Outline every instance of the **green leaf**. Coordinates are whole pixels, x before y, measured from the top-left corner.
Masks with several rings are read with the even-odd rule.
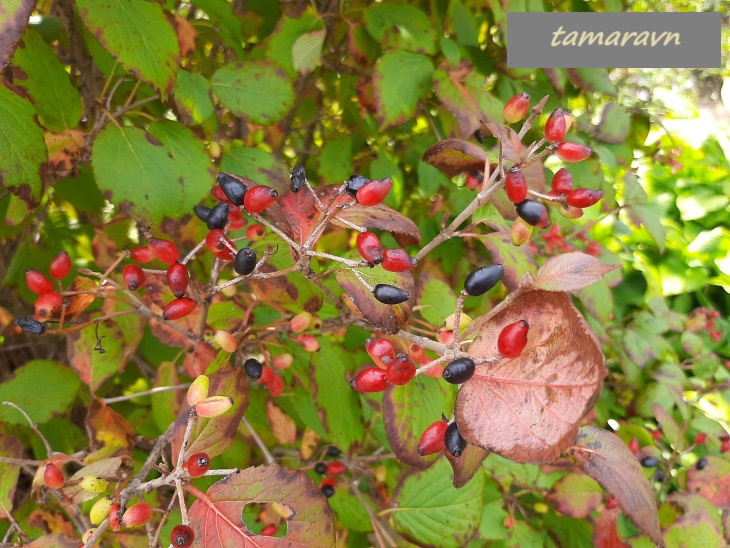
[[[46,44],[38,33],[28,27],[13,57],[15,77],[14,83],[26,90],[35,108],[41,123],[50,130],[56,132],[77,127],[82,111],[81,99],[77,90],[72,86],[68,74],[52,48]],[[23,77],[19,76],[18,71],[22,71]]]
[[[275,158],[270,152],[261,149],[242,146],[238,143],[232,143],[230,147],[224,150],[221,163],[221,170],[248,178],[260,184],[271,186],[278,189],[280,193],[289,188],[289,173],[283,163]]]
[[[159,224],[165,217],[178,218],[186,213],[206,195],[213,183],[209,160],[200,141],[196,140],[191,133],[175,121],[152,122],[148,132],[136,127],[120,127],[110,124],[102,131],[94,142],[92,161],[97,183],[109,201],[123,211]]]
[[[198,73],[191,73],[181,69],[178,73],[174,94],[175,100],[190,117],[195,124],[199,124],[214,114],[214,107],[211,95],[211,86],[207,79]]]
[[[35,111],[30,103],[16,95],[3,86],[0,86],[0,133],[3,137],[0,141],[0,183],[11,192],[23,200],[30,209],[38,205],[42,191],[42,183],[40,177],[40,167],[48,158],[42,131],[34,121]]]
[[[661,222],[661,207],[655,203],[651,203],[644,205],[631,205],[630,208],[640,220],[642,224],[656,244],[660,251],[663,252],[665,247],[666,233],[665,229]]]
[[[461,57],[458,45],[450,38],[446,37],[442,37],[439,41],[439,45],[442,52],[449,63],[452,67],[456,67],[459,63]]]
[[[616,88],[609,78],[607,69],[601,68],[577,68],[575,69],[566,69],[569,78],[572,84],[577,87],[586,92],[596,92],[611,96],[617,96]]]
[[[631,119],[626,109],[613,102],[610,102],[605,105],[602,115],[601,120],[596,128],[594,136],[597,140],[602,142],[616,144],[622,143],[627,138],[631,124]]]
[[[319,175],[327,184],[338,183],[344,181],[352,174],[352,157],[353,139],[351,135],[345,135],[339,134],[323,146],[319,158]]]
[[[5,0],[2,7],[3,16],[0,20],[0,66],[4,66],[10,59],[25,28],[29,18],[36,4],[35,0]]]
[[[321,58],[325,34],[325,30],[318,30],[301,35],[295,42],[292,47],[292,54],[293,68],[301,74],[308,74],[315,69]]]
[[[241,20],[234,12],[232,5],[225,0],[195,0],[190,3],[204,12],[214,24],[213,31],[216,37],[220,36],[224,40],[227,45],[233,49],[238,57],[243,57],[244,51],[241,44],[245,41],[242,33]]]
[[[214,92],[223,104],[235,114],[249,118],[252,122],[263,125],[270,125],[281,120],[294,103],[294,92],[290,81],[285,72],[265,62],[258,61],[245,63],[234,63],[226,65],[216,71],[211,80]]]
[[[420,99],[424,96],[429,85],[433,71],[432,61],[424,55],[400,51],[382,56],[376,63],[373,79],[380,129],[387,129],[404,123],[413,118]]]
[[[78,0],[76,4],[80,15],[85,24],[107,50],[130,71],[159,91],[164,100],[172,92],[178,67],[179,45],[176,34],[166,18],[159,4],[142,0]]]
[[[346,452],[352,444],[361,440],[363,435],[363,423],[358,394],[348,384],[345,379],[346,372],[354,369],[351,355],[340,346],[335,344],[327,337],[319,337],[321,351],[312,354],[310,372],[312,387],[312,395],[321,410],[320,417],[333,442]]]
[[[462,84],[457,81],[452,80],[447,73],[441,70],[436,70],[433,75],[433,85],[435,93],[444,106],[455,118],[459,126],[460,132],[462,137],[468,138],[480,127],[482,118],[479,105],[476,99],[468,89]]]
[[[266,58],[271,62],[284,69],[289,76],[296,76],[296,71],[294,65],[293,55],[294,51],[294,44],[300,36],[310,32],[323,29],[322,20],[318,19],[313,13],[305,12],[298,18],[283,17],[272,35],[268,40],[266,52]]]
[[[434,55],[436,51],[437,32],[433,24],[424,11],[407,4],[391,4],[381,3],[372,5],[365,10],[364,16],[366,27],[371,36],[385,49],[403,50]]]
[[[21,407],[35,423],[41,424],[50,420],[54,415],[66,412],[71,404],[75,399],[81,384],[77,376],[68,366],[48,360],[34,360],[27,363],[15,371],[14,376],[0,385],[0,402],[9,401]],[[0,406],[0,423],[13,424],[27,424],[26,419],[14,408],[7,406]]]
[[[0,518],[8,519],[8,513],[12,511],[15,492],[19,476],[20,469],[20,465],[0,462]],[[18,459],[22,458],[23,454],[23,445],[17,437],[10,435],[0,434],[0,456]]]
[[[329,499],[329,503],[335,513],[336,517],[341,521],[348,531],[369,532],[374,530],[368,514],[361,501],[347,489],[343,488],[337,488],[334,496]],[[361,493],[366,500],[370,497],[365,493]],[[369,503],[372,507],[376,506],[369,500]]]
[[[457,41],[461,46],[470,47],[479,47],[478,36],[478,24],[470,10],[464,6],[460,0],[452,0],[449,5],[449,15],[451,22]]]
[[[447,548],[464,546],[477,530],[482,512],[482,498],[481,494],[484,484],[484,474],[480,471],[473,480],[460,489],[455,489],[451,484],[451,467],[446,459],[440,459],[431,467],[424,471],[407,476],[399,487],[394,497],[394,505],[396,509],[392,514],[397,531],[421,545],[432,545]]]
[[[439,326],[443,324],[446,317],[450,315],[454,312],[456,301],[456,297],[451,286],[438,278],[428,276],[422,287],[419,302],[421,307],[420,312],[424,319],[435,326]]]
[[[151,408],[153,420],[160,430],[164,432],[170,424],[176,420],[177,412],[180,405],[178,399],[179,392],[175,391],[165,391],[151,395]],[[156,387],[177,385],[179,381],[174,362],[168,361],[164,361],[158,367],[155,382]]]

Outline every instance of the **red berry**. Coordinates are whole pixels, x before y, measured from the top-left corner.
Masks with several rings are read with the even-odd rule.
[[[178,262],[174,263],[168,268],[166,276],[168,285],[176,297],[180,297],[184,296],[188,286],[189,281],[189,277],[187,269],[183,264]]]
[[[282,378],[279,376],[275,375],[272,379],[266,386],[270,396],[274,397],[278,397],[282,395],[284,388],[284,384]]]
[[[386,378],[389,383],[396,385],[402,385],[406,384],[416,376],[416,367],[407,354],[403,353],[399,353],[396,357],[388,366],[386,370]]]
[[[505,122],[509,124],[520,121],[527,114],[531,97],[529,93],[525,92],[513,97],[507,102],[503,110],[503,117]]]
[[[276,376],[272,368],[268,366],[263,366],[261,370],[260,376],[258,378],[259,382],[263,384],[269,384]]]
[[[715,322],[711,320],[708,320],[705,325],[705,327],[708,331],[712,331],[713,330],[715,326]]]
[[[226,246],[224,242],[226,238],[224,231],[221,229],[215,229],[210,231],[206,235],[206,246],[211,252],[216,253],[225,250]]]
[[[124,513],[121,520],[121,525],[125,527],[133,527],[145,524],[149,521],[153,514],[153,508],[148,502],[140,502],[128,508]]]
[[[207,454],[203,452],[199,452],[190,456],[185,465],[185,467],[192,478],[196,478],[204,476],[206,472],[210,469],[210,460]]]
[[[186,525],[178,525],[173,528],[171,535],[171,544],[176,548],[189,548],[193,543],[195,536],[193,529]]]
[[[546,122],[544,131],[547,141],[552,142],[559,142],[563,140],[565,136],[567,127],[563,109],[559,108],[553,111]]]
[[[26,272],[26,281],[28,289],[34,293],[41,295],[45,293],[52,292],[54,289],[52,282],[43,274],[33,269],[28,269]]]
[[[616,499],[613,497],[609,497],[606,501],[605,508],[608,509],[613,509],[618,507],[618,503]]]
[[[527,343],[527,336],[529,328],[528,322],[524,320],[520,320],[504,327],[497,338],[498,350],[501,355],[507,358],[513,359],[520,355]]]
[[[639,447],[639,442],[637,438],[632,438],[629,443],[628,447],[632,453],[636,453],[639,451],[640,445]]]
[[[120,510],[120,504],[116,503],[111,506],[109,514],[109,524],[112,531],[119,531],[122,526]]]
[[[723,331],[719,329],[713,331],[709,333],[709,335],[712,341],[718,343],[723,339]]]
[[[730,439],[726,438],[721,442],[720,451],[722,453],[728,452],[729,449],[730,451]]]
[[[59,293],[51,291],[52,292],[45,293],[37,298],[35,302],[35,313],[36,319],[40,321],[51,318],[62,306],[62,297]]]
[[[445,449],[444,436],[448,424],[442,420],[435,422],[425,429],[420,438],[416,448],[417,452],[420,456],[425,456],[441,452]]]
[[[128,264],[123,269],[123,281],[129,290],[135,291],[144,285],[145,281],[145,274],[142,268],[134,264]]]
[[[70,273],[72,265],[71,261],[67,252],[62,251],[52,260],[50,267],[50,272],[51,276],[59,280],[65,278]]]
[[[603,191],[583,188],[579,188],[571,191],[567,195],[567,203],[571,206],[581,208],[589,207],[597,203],[603,196]]]
[[[569,142],[563,142],[556,148],[556,155],[562,160],[569,163],[579,162],[591,156],[592,150],[585,146],[577,143]]]
[[[366,342],[366,350],[369,355],[375,364],[383,370],[387,369],[388,365],[396,358],[394,348],[391,342],[385,339],[368,339]]]
[[[368,206],[376,205],[382,202],[386,197],[392,186],[392,181],[388,178],[380,180],[373,180],[366,183],[356,191],[356,199],[361,205]]]
[[[351,387],[358,392],[380,392],[386,389],[389,383],[388,383],[385,371],[377,367],[371,367],[363,370],[354,377],[350,382]]]
[[[60,489],[65,484],[65,480],[62,472],[54,463],[50,463],[46,465],[44,473],[44,482],[49,488],[54,489]]]
[[[331,476],[334,476],[342,474],[347,471],[347,467],[344,463],[337,461],[332,461],[327,463],[326,468],[326,473]]]
[[[720,312],[717,310],[712,310],[708,312],[708,317],[711,319],[715,320],[720,318]]]
[[[700,445],[704,444],[707,438],[707,434],[703,432],[699,432],[696,436],[695,435],[694,442],[696,445]]]
[[[246,232],[246,236],[249,240],[253,241],[257,241],[263,238],[266,234],[265,228],[260,224],[252,224],[247,228]]]
[[[227,198],[225,194],[220,186],[216,185],[211,190],[211,194],[218,200],[222,202],[225,202],[230,203]]]
[[[383,251],[382,246],[377,235],[371,232],[360,232],[357,237],[357,249],[362,258],[369,263],[376,265],[382,261],[382,255]]]
[[[213,253],[217,258],[224,261],[232,261],[236,258],[236,253],[231,250],[227,248],[226,249]],[[231,240],[226,240],[229,241]]]
[[[661,430],[659,429],[655,429],[657,430],[652,430],[651,433],[653,439],[658,441],[662,439],[663,438],[663,434]]]
[[[596,241],[592,241],[587,244],[586,251],[586,253],[595,257],[600,257],[601,252],[601,248],[600,244]]]
[[[388,249],[383,252],[381,266],[386,270],[392,272],[404,272],[413,269],[417,264],[417,260],[409,255],[403,248],[396,248],[394,249]]]
[[[170,241],[152,237],[148,239],[147,244],[155,258],[166,264],[171,264],[179,260],[180,256],[179,250],[175,244]]]
[[[332,477],[327,477],[329,478],[324,478],[320,483],[319,487],[321,489],[326,486],[334,487],[336,483],[336,478]]]
[[[162,314],[163,320],[175,320],[180,319],[190,314],[196,307],[196,302],[192,299],[185,297],[177,298],[170,302],[164,309]]]
[[[511,168],[508,172],[505,179],[505,190],[510,201],[514,203],[520,203],[526,199],[528,187],[527,186],[526,180],[522,172],[517,168]]]
[[[465,182],[467,187],[472,190],[476,190],[483,181],[483,172],[471,171],[467,173]]]
[[[277,531],[277,527],[273,524],[268,524],[261,530],[260,535],[265,536],[273,536],[275,535]]]
[[[136,262],[141,264],[145,264],[151,262],[155,258],[152,251],[149,247],[136,247],[131,250],[130,254],[132,259]]]
[[[250,188],[245,194],[243,204],[246,210],[251,213],[257,213],[262,211],[274,203],[278,196],[278,192],[274,189],[270,187],[262,185],[258,185]]]
[[[538,228],[542,228],[543,229],[549,227],[551,223],[550,222],[549,213],[546,207],[545,208],[543,204],[543,210],[540,219],[536,225],[534,225]]]
[[[240,208],[236,207],[230,207],[228,212],[228,216],[229,224],[228,226],[231,231],[239,230],[246,226],[248,221],[242,217],[242,212]]]
[[[429,361],[426,356],[426,352],[424,348],[414,343],[410,343],[408,347],[408,355],[413,361],[418,363],[425,362]]]
[[[551,182],[551,187],[554,192],[561,194],[568,194],[572,189],[573,175],[565,168],[560,168],[554,175]]]

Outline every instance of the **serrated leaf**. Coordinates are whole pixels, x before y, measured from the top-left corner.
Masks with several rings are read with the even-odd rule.
[[[377,109],[379,129],[385,130],[405,123],[414,117],[420,99],[424,97],[431,80],[433,65],[429,58],[421,54],[399,51],[386,54],[379,58],[375,66],[373,80]]]
[[[427,163],[437,168],[448,177],[453,177],[461,173],[471,171],[483,171],[487,158],[487,154],[482,148],[475,144],[465,141],[457,139],[446,139],[439,142],[429,148],[423,155],[423,160]]]
[[[178,67],[178,60],[180,53],[178,40],[175,32],[162,11],[162,7],[158,4],[141,0],[126,0],[121,2],[114,0],[78,0],[76,3],[80,17],[88,28],[108,51],[123,65],[142,80],[150,84],[159,91],[164,100],[172,92]]]
[[[214,114],[214,108],[211,87],[209,81],[199,73],[192,73],[184,70],[180,70],[177,75],[174,93],[174,98],[181,110],[185,112],[191,122],[195,124],[200,124]]]
[[[578,473],[566,475],[555,483],[546,497],[546,501],[553,505],[558,512],[570,517],[584,519],[590,516],[592,511],[598,507],[603,497],[603,490],[591,477]]]
[[[6,0],[3,4],[3,16],[0,20],[0,66],[5,66],[10,59],[25,28],[28,23],[29,18],[36,4],[35,0]]]
[[[563,254],[553,257],[538,270],[533,287],[541,290],[566,292],[573,291],[590,285],[601,279],[609,272],[619,267],[621,265],[610,265],[603,263],[593,256],[580,252],[572,252]]]
[[[365,10],[364,15],[365,24],[369,34],[384,48],[410,51],[420,53],[435,54],[436,50],[437,33],[431,21],[423,11],[414,6],[406,4],[373,4]]]
[[[0,462],[0,519],[7,519],[12,512],[15,492],[19,476],[20,468],[20,464],[13,464],[6,462]],[[23,445],[17,437],[7,434],[0,434],[0,457],[6,457],[18,459],[22,458],[23,452]]]
[[[609,102],[605,106],[602,113],[601,119],[598,125],[595,129],[594,136],[596,140],[607,143],[619,144],[625,141],[629,133],[631,122],[631,118],[625,109],[621,106],[613,102]]]
[[[211,84],[214,92],[221,102],[235,114],[246,117],[254,123],[262,125],[271,125],[282,119],[294,103],[294,92],[291,82],[284,71],[262,61],[228,64],[218,69],[211,78]]]
[[[294,18],[284,15],[279,21],[276,28],[267,40],[266,53],[266,58],[271,62],[284,69],[289,76],[296,76],[296,71],[293,65],[293,48],[294,44],[298,38],[306,33],[323,29],[323,21],[310,12],[304,11],[299,18]]]
[[[507,288],[511,291],[515,290],[525,278],[526,275],[534,276],[536,268],[534,264],[534,257],[520,248],[513,245],[511,241],[510,232],[498,231],[480,238],[482,242],[490,253],[492,258],[492,262],[496,264],[502,264],[505,270],[504,277],[502,281]]]
[[[292,49],[292,56],[293,68],[301,74],[308,74],[314,70],[321,59],[325,34],[325,30],[318,30],[301,35],[294,43]]]
[[[471,136],[481,125],[481,112],[477,100],[458,78],[458,73],[453,71],[449,74],[441,70],[435,70],[433,77],[433,83],[434,91],[441,102],[457,121],[461,135],[466,138]]]
[[[175,121],[152,122],[148,132],[136,127],[119,127],[110,123],[94,141],[92,163],[97,183],[107,199],[125,213],[159,224],[167,217],[177,219],[191,210],[209,190],[213,183],[213,175],[210,169],[210,162],[201,142],[195,139],[192,133]]]

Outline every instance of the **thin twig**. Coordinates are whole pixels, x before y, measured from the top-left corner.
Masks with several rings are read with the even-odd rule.
[[[176,385],[156,387],[148,390],[128,395],[108,398],[103,398],[102,401],[107,404],[118,403],[118,402],[127,401],[139,397],[151,395],[163,392],[181,390],[189,388],[190,382]]]
[[[267,464],[274,464],[275,460],[273,456],[266,446],[263,441],[246,418],[245,416],[241,418],[241,422],[246,426],[255,442],[263,454]]]
[[[25,418],[29,424],[30,428],[38,435],[43,442],[45,447],[47,456],[50,457],[54,453],[48,441],[38,428],[36,424],[32,421],[28,415],[24,410],[14,403],[9,401],[4,401],[3,404],[14,408],[20,412]]]

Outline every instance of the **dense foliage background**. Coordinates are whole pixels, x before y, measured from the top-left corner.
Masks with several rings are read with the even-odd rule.
[[[381,394],[355,394],[346,383],[369,360],[364,344],[376,329],[339,313],[340,283],[331,275],[315,286],[296,273],[286,285],[243,283],[212,301],[198,344],[141,315],[124,315],[68,334],[36,336],[23,333],[12,320],[32,314],[34,296],[25,285],[26,269],[44,271],[61,249],[72,257],[74,291],[88,290],[89,271],[104,273],[124,251],[145,243],[144,231],[174,241],[187,254],[208,232],[192,214],[193,205],[216,203],[210,195],[218,171],[227,171],[285,191],[292,167],[302,163],[314,187],[343,182],[353,173],[394,182],[386,204],[414,222],[421,237],[380,233],[385,247],[405,246],[413,254],[439,234],[444,213],[452,219],[476,197],[465,173],[450,178],[421,158],[441,139],[458,138],[483,148],[496,162],[497,142],[481,122],[501,122],[505,101],[527,90],[535,101],[548,95],[545,112],[525,137],[526,144],[540,139],[545,115],[559,107],[572,109],[575,120],[569,139],[592,147],[594,156],[569,168],[579,186],[603,190],[605,199],[576,220],[551,213],[552,228],[534,231],[529,243],[517,248],[503,238],[516,215],[501,192],[473,214],[469,227],[429,252],[416,269],[418,302],[406,328],[435,338],[443,329],[467,274],[476,267],[499,261],[515,276],[534,272],[551,257],[573,251],[587,252],[621,268],[574,294],[573,300],[600,341],[609,373],[594,411],[583,422],[612,431],[641,458],[658,457],[658,466],[643,468],[659,508],[659,520],[667,545],[723,546],[729,541],[730,325],[730,197],[729,73],[718,70],[507,69],[505,16],[508,11],[617,11],[629,8],[619,0],[579,2],[433,0],[417,2],[216,0],[175,1],[12,0],[0,25],[0,63],[5,63],[0,90],[0,275],[0,400],[20,405],[56,451],[74,457],[67,474],[95,461],[117,458],[136,472],[184,407],[186,385],[210,365],[209,373],[250,356],[294,355],[292,366],[277,371],[284,381],[284,393],[275,399],[260,385],[234,386],[243,416],[211,452],[214,468],[244,468],[269,462],[304,471],[318,484],[314,463],[322,459],[348,465],[326,503],[316,490],[289,504],[308,509],[311,523],[333,509],[337,546],[588,546],[651,545],[599,484],[563,459],[551,465],[519,464],[493,453],[472,471],[473,479],[458,490],[452,487],[452,469],[445,457],[426,468],[403,463],[394,456],[394,436],[416,436],[441,413],[451,414],[456,391],[423,377],[384,405],[402,420],[395,434],[386,428]],[[0,405],[0,531],[9,543],[19,539],[14,523],[38,546],[78,546],[93,498],[52,494],[33,477],[48,455],[42,441],[16,409]],[[322,348],[308,353],[288,329],[290,319],[305,309],[323,321],[308,326]],[[343,256],[354,248],[354,231],[331,227],[317,243],[317,251]],[[248,505],[243,516],[251,532],[276,522],[280,538],[288,529],[281,513]],[[476,319],[507,297],[501,284],[482,299],[467,299],[464,313]],[[282,249],[271,260],[278,270],[292,265],[285,244],[270,232],[253,246],[261,253],[274,242]],[[561,164],[552,157],[530,175],[530,187],[541,191]],[[112,298],[88,302],[78,322],[119,311]],[[144,531],[127,530],[103,538],[108,545],[148,545]],[[188,268],[200,287],[211,279],[212,255],[203,253]],[[219,329],[239,334],[239,352],[221,351],[212,334]],[[163,489],[144,495],[156,508],[167,509],[173,490]],[[163,540],[182,517],[175,509],[162,529]],[[203,493],[217,478],[206,476],[193,482]],[[703,2],[683,9],[718,10],[721,3]],[[219,282],[235,277],[230,267],[215,273]],[[311,266],[320,274],[332,265],[316,259]],[[343,451],[339,457],[325,457],[332,444]],[[158,301],[164,286],[146,289]],[[644,1],[633,9],[664,9]],[[240,500],[261,501],[248,489]],[[151,387],[179,387],[150,395]]]

